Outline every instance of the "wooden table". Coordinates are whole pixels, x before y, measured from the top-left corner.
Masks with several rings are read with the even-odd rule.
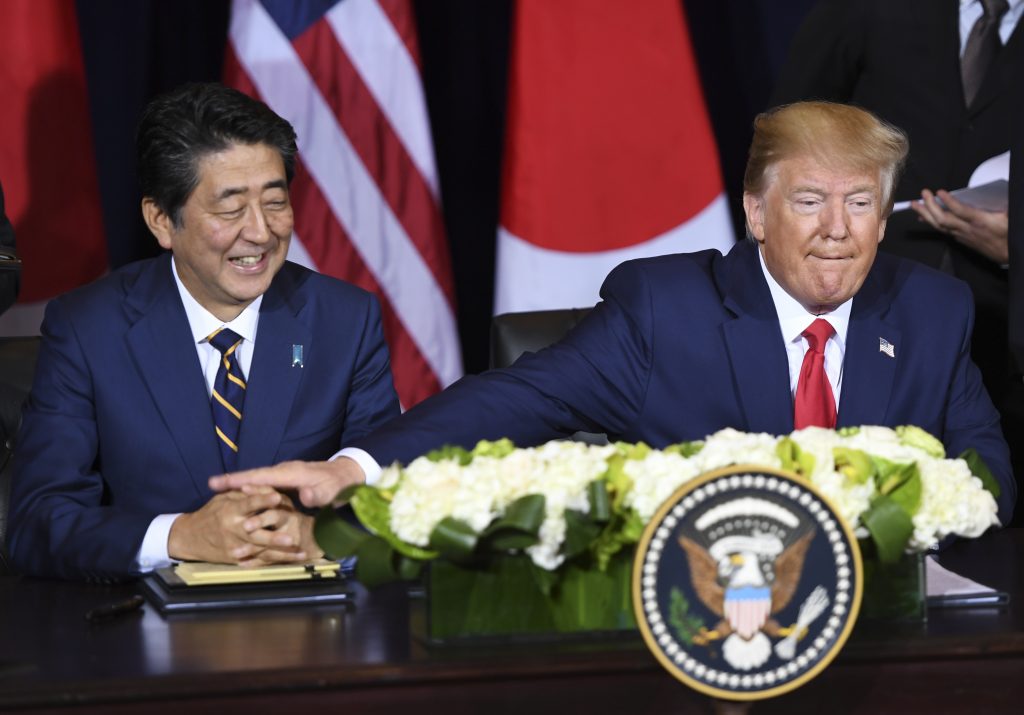
[[[0,710],[47,712],[76,705],[76,712],[256,713],[279,708],[329,707],[331,713],[472,713],[534,715],[540,714],[713,712],[713,704],[666,674],[637,639],[556,645],[502,645],[429,648],[413,635],[423,610],[401,585],[359,593],[354,606],[249,610],[163,618],[147,604],[141,612],[93,626],[83,619],[87,609],[131,595],[133,585],[103,586],[8,578],[0,580]],[[927,624],[871,629],[859,628],[835,662],[816,680],[795,692],[754,705],[753,713],[811,712],[846,713],[1024,712],[1024,529],[1009,529],[951,547],[940,558],[947,567],[1013,594],[1008,610],[930,610]]]

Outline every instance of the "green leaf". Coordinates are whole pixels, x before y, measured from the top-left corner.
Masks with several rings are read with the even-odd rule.
[[[782,469],[794,472],[801,476],[808,477],[814,472],[816,461],[812,454],[801,449],[795,441],[789,437],[782,437],[776,445],[776,453],[782,463]]]
[[[638,442],[634,444],[625,442],[616,442],[615,446],[618,451],[624,458],[632,460],[643,460],[650,454],[651,450],[650,446],[643,442]]]
[[[587,488],[587,495],[590,508],[590,516],[594,521],[602,523],[606,522],[611,518],[612,510],[611,504],[608,493],[609,484],[603,479],[598,479],[591,482]]]
[[[524,549],[534,544],[539,540],[538,533],[545,517],[545,496],[540,494],[522,496],[507,507],[503,516],[493,521],[480,535],[480,540],[486,542],[486,548],[498,551],[507,551],[515,549]]]
[[[611,456],[608,460],[608,469],[605,475],[605,480],[613,495],[611,507],[613,512],[618,512],[622,510],[626,496],[633,486],[633,481],[625,472],[624,467],[626,459],[623,455],[618,453]]]
[[[472,457],[480,456],[484,456],[496,458],[503,458],[515,450],[515,445],[509,438],[503,438],[496,441],[491,441],[483,440],[479,441],[472,451]]]
[[[943,460],[946,456],[945,448],[941,441],[926,431],[917,426],[909,425],[895,427],[895,430],[902,444],[920,449],[932,457]]]
[[[640,517],[634,510],[630,509],[627,513],[617,513],[604,529],[595,541],[593,547],[593,552],[596,564],[599,570],[605,570],[613,557],[624,547],[638,542],[643,532],[645,525]]]
[[[430,451],[425,455],[427,459],[433,462],[438,462],[448,460],[456,461],[463,466],[468,465],[472,460],[472,454],[461,446],[445,445],[440,448]]]
[[[567,559],[572,558],[588,550],[591,545],[601,532],[601,527],[588,515],[575,510],[566,509],[564,515],[566,522],[566,533],[561,548],[561,552]]]
[[[452,517],[446,517],[435,526],[430,535],[429,540],[430,546],[443,557],[456,562],[465,562],[471,558],[478,542],[478,535],[468,524]]]
[[[534,564],[532,560],[527,559],[530,566],[530,572],[537,587],[545,597],[550,597],[558,584],[560,576],[560,571],[551,571],[542,568]]]
[[[370,486],[360,485],[353,492],[351,499],[351,505],[359,521],[369,530],[386,541],[391,547],[400,553],[411,558],[423,560],[435,558],[439,553],[406,543],[393,532],[390,526],[390,503],[379,490]]]
[[[876,547],[879,558],[883,563],[894,563],[901,557],[913,532],[913,525],[910,517],[903,508],[889,497],[881,496],[876,499],[871,506],[861,517],[862,522],[869,532]]]
[[[404,579],[410,580],[418,576],[421,563],[403,557],[395,552],[388,543],[378,537],[371,537],[361,544],[356,554],[357,559],[355,574],[357,579],[368,588],[373,588],[382,584]],[[409,564],[417,564],[413,568],[409,568]]]
[[[997,500],[1001,494],[1001,488],[984,461],[974,448],[970,448],[961,453],[959,458],[965,460],[973,475],[981,480],[983,487],[991,493]]]
[[[888,492],[889,497],[902,508],[910,516],[916,514],[920,506],[923,487],[919,469],[916,463],[912,463],[904,473],[907,477]]]
[[[851,437],[857,435],[862,429],[858,426],[847,426],[845,427],[839,428],[836,430],[838,435],[842,437]]]
[[[705,443],[700,440],[696,440],[669,445],[662,450],[666,453],[678,454],[686,458],[692,457],[700,452],[703,448]]]
[[[844,475],[846,479],[856,484],[864,484],[875,475],[876,470],[874,464],[866,453],[860,450],[843,447],[833,447],[833,454],[836,470]]]
[[[326,506],[319,511],[314,519],[313,534],[317,543],[329,558],[338,559],[355,555],[362,544],[373,536],[340,518],[331,507]]]
[[[889,495],[918,472],[916,462],[901,463],[875,456],[870,457],[876,469],[874,477],[877,491],[882,495]]]

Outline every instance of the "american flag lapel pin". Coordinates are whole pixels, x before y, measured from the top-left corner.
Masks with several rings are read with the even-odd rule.
[[[291,363],[292,367],[297,367],[301,368],[304,366],[303,357],[303,345],[299,344],[292,344]]]
[[[884,338],[880,337],[879,340],[879,351],[885,354],[891,358],[895,358],[895,346]]]

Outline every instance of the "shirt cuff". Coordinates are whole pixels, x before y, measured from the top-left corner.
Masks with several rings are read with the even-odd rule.
[[[341,450],[331,457],[329,461],[333,461],[338,458],[342,457],[346,457],[356,462],[362,470],[365,476],[365,483],[372,486],[378,481],[382,472],[382,468],[370,454],[361,449],[350,447]]]
[[[136,564],[139,572],[147,572],[170,565],[172,561],[168,553],[168,543],[169,533],[174,522],[181,514],[163,514],[155,517],[148,528],[136,558]]]

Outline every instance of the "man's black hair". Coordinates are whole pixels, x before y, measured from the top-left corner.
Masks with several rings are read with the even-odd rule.
[[[189,83],[154,99],[143,111],[136,137],[138,171],[143,196],[153,199],[159,208],[169,216],[176,227],[181,227],[181,210],[199,182],[198,163],[206,156],[229,149],[233,144],[254,145],[263,144],[277,150],[283,161],[288,183],[293,178],[296,152],[296,135],[292,126],[263,103],[240,92],[217,83]]]

